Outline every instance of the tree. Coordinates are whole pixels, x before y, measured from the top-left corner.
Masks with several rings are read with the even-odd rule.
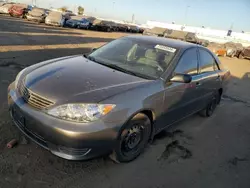
[[[78,8],[78,15],[83,15],[84,11],[84,8],[80,6]]]
[[[59,9],[63,12],[66,12],[67,11],[67,7],[65,6],[64,6]]]

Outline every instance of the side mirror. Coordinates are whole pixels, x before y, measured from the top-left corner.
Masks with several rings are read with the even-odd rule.
[[[190,83],[192,80],[192,76],[191,76],[187,74],[177,74],[169,80],[172,82],[186,83]]]

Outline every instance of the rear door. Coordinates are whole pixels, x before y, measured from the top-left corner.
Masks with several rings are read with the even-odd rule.
[[[202,93],[203,98],[202,103],[204,107],[210,100],[215,92],[217,92],[221,86],[221,79],[219,73],[219,67],[216,60],[213,56],[208,50],[201,48],[198,49],[199,53],[199,73],[202,78],[202,79],[199,86]]]

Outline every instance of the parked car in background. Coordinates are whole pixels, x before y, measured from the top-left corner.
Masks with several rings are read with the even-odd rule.
[[[216,43],[214,42],[210,42],[210,44],[206,47],[209,49],[217,56],[223,56],[225,57],[227,53],[227,51],[223,44]]]
[[[164,34],[166,30],[166,28],[157,27],[153,27],[155,28],[149,29],[144,30],[143,35],[156,36],[162,36],[160,37],[164,36]]]
[[[207,47],[210,43],[210,41],[208,40],[203,39],[199,39],[200,41],[200,45],[205,46],[203,47]]]
[[[68,12],[64,12],[62,13],[64,18],[65,18],[65,22],[64,25],[68,19],[69,21],[73,16],[77,16],[75,14],[70,11],[66,11]]]
[[[45,24],[50,25],[56,26],[60,26],[60,27],[64,26],[65,22],[65,18],[63,14],[61,12],[53,11],[49,13],[45,20]]]
[[[122,32],[127,32],[128,30],[128,25],[120,23],[116,23],[116,30]]]
[[[240,52],[239,56],[239,59],[248,58],[250,58],[250,46],[249,46],[245,48]]]
[[[19,17],[23,18],[26,18],[28,12],[32,10],[32,7],[28,5],[22,4],[16,4],[12,6],[9,10],[10,17],[11,16]]]
[[[91,28],[92,30],[103,31],[108,32],[112,32],[113,30],[112,25],[110,21],[106,21],[97,19],[95,19]]]
[[[44,23],[45,21],[45,19],[49,12],[48,11],[48,10],[40,8],[34,8],[30,11],[29,11],[26,17],[27,17],[27,20],[33,21],[41,23]]]
[[[164,37],[174,39],[185,41],[186,41],[186,37],[188,33],[189,32],[183,31],[168,29],[166,29],[164,33]]]
[[[230,77],[230,72],[224,69],[219,59],[207,49],[199,45],[159,37],[139,36],[130,36],[115,40],[97,49],[88,55],[77,55],[50,60],[33,65],[21,71],[17,76],[15,80],[8,88],[8,97],[9,111],[14,123],[22,133],[41,146],[59,157],[71,160],[82,160],[108,154],[115,162],[130,162],[139,156],[156,134],[186,117],[198,112],[205,117],[212,116],[224,93]]]
[[[90,21],[85,18],[83,18],[79,20],[75,19],[72,19],[68,20],[65,22],[65,26],[73,28],[83,29],[87,29],[91,28],[92,24]]]
[[[145,29],[146,28],[139,27],[139,33],[143,34],[143,33]]]
[[[240,43],[228,42],[224,44],[225,48],[227,52],[227,56],[232,57],[239,57],[239,55],[243,49],[243,45]]]
[[[188,42],[201,45],[205,47],[207,47],[209,45],[209,41],[208,40],[200,39],[197,35],[196,33],[188,32],[186,36],[185,37],[185,41]]]
[[[65,22],[64,26],[66,27],[77,28],[78,25],[80,20],[72,19],[70,19],[66,21]]]
[[[7,4],[3,4],[1,7],[0,5],[0,14],[9,14],[9,9],[15,4],[13,3],[6,3]]]
[[[188,32],[185,37],[185,41],[196,44],[200,44],[200,40],[195,33],[191,32]]]
[[[128,25],[128,32],[135,33],[139,33],[140,29],[139,31],[139,27],[132,25]]]

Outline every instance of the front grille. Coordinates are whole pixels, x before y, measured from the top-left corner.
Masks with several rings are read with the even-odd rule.
[[[46,109],[50,107],[51,105],[55,104],[54,102],[43,97],[33,92],[25,86],[24,82],[21,81],[18,88],[21,95],[25,102],[29,104],[29,105],[38,109]]]
[[[59,152],[66,153],[64,154],[79,156],[83,156],[89,153],[91,149],[87,148],[80,149],[72,148],[68,148],[63,146],[59,146],[58,148]]]

